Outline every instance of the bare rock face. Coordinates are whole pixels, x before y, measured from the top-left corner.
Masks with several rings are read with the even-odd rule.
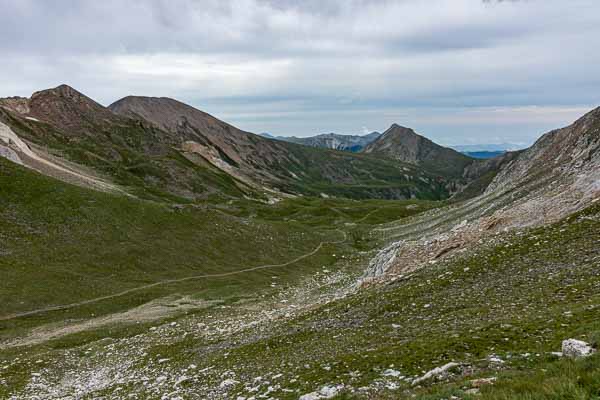
[[[586,114],[569,126],[549,132],[540,137],[533,146],[523,151],[515,158],[505,165],[485,191],[489,193],[495,190],[517,185],[526,180],[534,179],[541,176],[574,176],[600,169],[600,106]]]
[[[401,242],[396,242],[379,251],[377,255],[370,261],[365,277],[376,277],[381,275],[387,271],[391,265],[395,261],[399,248],[404,244],[400,241]]]
[[[589,344],[583,341],[575,339],[567,339],[562,342],[562,352],[565,357],[578,358],[582,357],[586,357],[594,353],[596,351]]]

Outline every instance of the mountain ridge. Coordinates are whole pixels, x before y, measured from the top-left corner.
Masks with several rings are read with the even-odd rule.
[[[137,195],[171,197],[192,200],[216,195],[256,197],[266,199],[276,199],[288,196],[305,195],[317,196],[324,195],[365,198],[407,198],[418,197],[435,199],[447,197],[448,191],[435,180],[434,174],[408,165],[358,154],[335,152],[267,139],[239,129],[191,106],[173,99],[129,96],[105,107],[67,85],[61,85],[55,88],[36,92],[29,99],[19,98],[1,99],[2,113],[0,117],[19,136],[42,149],[111,177],[115,184],[130,187]]]
[[[268,134],[261,134],[261,136],[272,139],[279,140],[301,144],[308,146],[332,149],[344,151],[359,152],[367,145],[378,138],[381,134],[381,133],[375,131],[365,135],[346,135],[334,133],[333,132],[306,137],[297,137],[293,136],[289,137],[281,136],[275,136]]]
[[[448,172],[456,176],[460,176],[467,165],[474,162],[475,160],[452,149],[444,147],[417,133],[412,129],[394,123],[377,139],[365,147],[363,152],[367,154],[377,154],[384,155],[405,162],[416,165],[421,165],[429,167],[433,170]]]

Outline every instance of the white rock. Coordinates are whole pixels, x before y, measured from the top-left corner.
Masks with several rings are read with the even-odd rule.
[[[571,357],[575,358],[584,357],[591,355],[595,350],[587,343],[583,341],[575,339],[567,339],[562,342],[562,352],[565,357]]]
[[[329,399],[335,397],[338,393],[343,387],[343,385],[331,386],[325,385],[327,386],[323,386],[320,390],[319,393],[321,396],[321,398]]]
[[[300,396],[299,400],[317,400],[321,399],[321,396],[316,392],[310,392],[312,393],[305,394],[301,396]]]
[[[2,145],[0,145],[0,157],[6,158],[7,159],[15,163],[22,165],[22,162],[20,158],[16,152],[10,148]]]
[[[490,355],[488,358],[488,359],[490,363],[499,364],[503,364],[504,362],[504,360],[499,357],[495,355]]]
[[[447,371],[452,368],[460,366],[460,364],[455,362],[451,362],[439,367],[435,368],[429,371],[422,376],[413,380],[411,384],[415,385],[435,377],[439,379],[447,375]]]
[[[335,386],[331,385],[326,385],[320,388],[319,392],[313,392],[300,396],[299,400],[311,400],[330,399],[336,396],[345,386],[340,384]]]
[[[227,379],[223,381],[219,384],[220,388],[224,388],[226,387],[233,386],[238,383],[238,381],[231,379]]]
[[[388,377],[402,377],[401,372],[393,369],[388,369],[384,371],[382,375]]]

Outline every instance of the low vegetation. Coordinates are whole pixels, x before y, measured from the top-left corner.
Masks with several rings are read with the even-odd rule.
[[[275,207],[247,201],[177,207],[93,192],[61,184],[2,162],[2,217],[11,223],[2,225],[2,262],[5,279],[3,315],[43,306],[88,298],[163,279],[242,268],[263,263],[284,263],[316,248],[320,242],[329,242],[299,265],[210,280],[210,286],[201,280],[157,287],[107,302],[2,321],[5,342],[38,326],[45,330],[89,320],[91,316],[112,315],[174,294],[206,301],[218,301],[136,324],[110,323],[3,350],[0,377],[5,384],[4,394],[36,392],[29,386],[32,374],[43,373],[45,386],[70,390],[63,374],[78,365],[77,380],[90,383],[86,374],[101,370],[120,374],[122,384],[107,377],[108,387],[88,388],[96,396],[118,397],[128,394],[145,397],[163,392],[169,384],[179,394],[198,393],[208,396],[296,398],[324,387],[334,387],[338,398],[456,398],[513,399],[593,398],[598,395],[597,377],[600,370],[599,356],[573,361],[555,356],[563,339],[573,337],[592,342],[599,340],[600,208],[598,204],[551,226],[497,235],[481,243],[476,249],[397,279],[388,285],[349,294],[372,249],[381,244],[375,236],[365,234],[376,224],[404,218],[439,204],[420,202],[390,202],[305,198],[284,200]],[[430,370],[453,361],[459,363],[443,381],[425,381],[415,386],[410,382]],[[472,382],[484,378],[496,379],[480,387]],[[62,245],[47,250],[51,240]],[[23,303],[8,300],[17,296]]]

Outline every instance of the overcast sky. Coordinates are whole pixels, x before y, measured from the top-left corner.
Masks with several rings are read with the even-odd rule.
[[[34,91],[66,83],[106,105],[128,94],[174,97],[251,132],[303,136],[331,131],[352,134],[385,129],[394,122],[410,127],[443,144],[514,142],[528,144],[548,129],[566,125],[591,108],[600,106],[600,0],[525,0],[521,1],[439,0],[354,1],[350,0],[218,0],[92,1],[0,0],[0,96],[28,96]]]

